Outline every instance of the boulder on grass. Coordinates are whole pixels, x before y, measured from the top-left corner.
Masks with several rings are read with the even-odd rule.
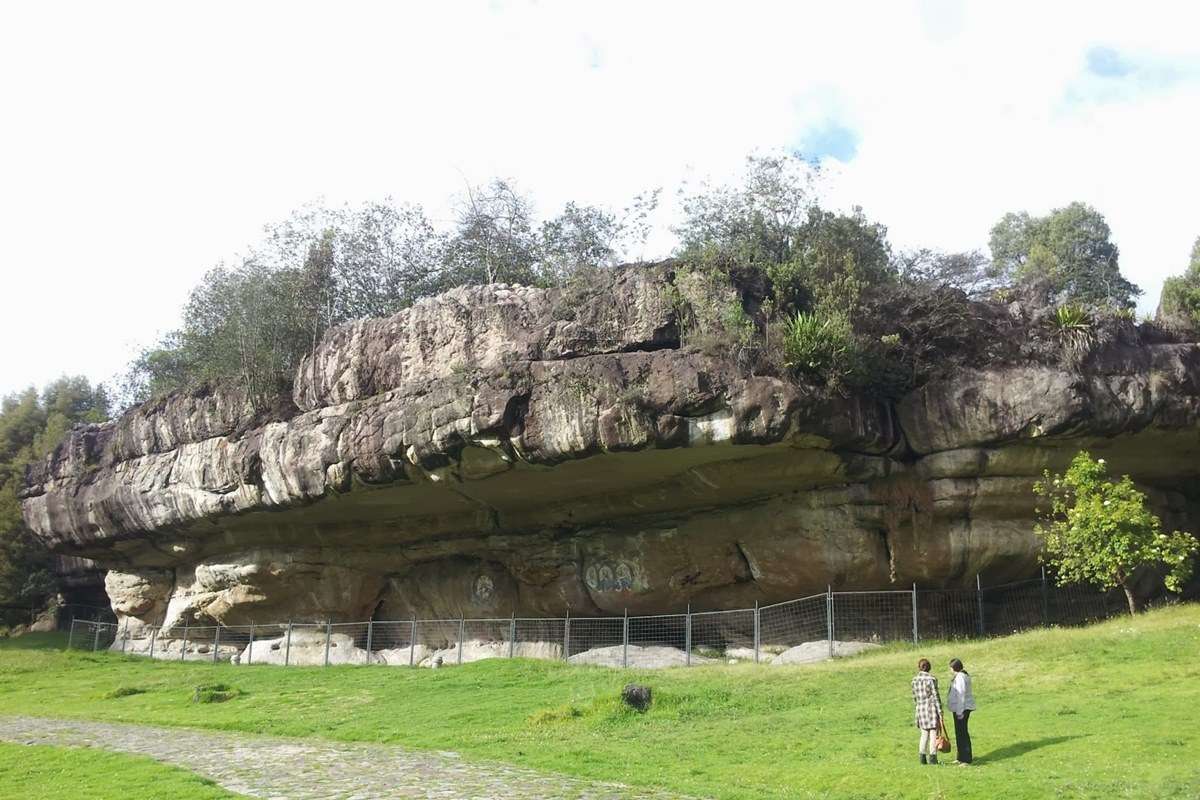
[[[818,640],[804,643],[788,649],[775,656],[770,662],[774,665],[803,664],[816,663],[830,659],[830,644],[828,640]],[[846,642],[834,640],[833,645],[833,657],[840,658],[859,654],[872,649],[878,649],[880,645],[867,642]]]

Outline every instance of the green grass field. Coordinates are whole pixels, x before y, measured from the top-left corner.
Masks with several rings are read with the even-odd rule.
[[[67,653],[48,648],[61,638],[11,640],[0,647],[0,710],[6,713],[76,717],[405,744],[568,773],[719,798],[1179,798],[1200,797],[1200,728],[1194,720],[1200,700],[1200,606],[1188,604],[1082,629],[1050,629],[986,641],[898,649],[821,665],[794,667],[716,666],[648,672],[569,667],[559,663],[496,660],[437,670],[377,667],[287,668],[150,662],[111,654]],[[980,708],[971,720],[977,761],[972,767],[918,766],[909,685],[917,655],[927,655],[944,678],[949,657],[960,656],[971,671]],[[624,710],[616,696],[629,679],[648,683],[655,691],[654,707],[644,715]],[[231,683],[243,694],[225,703],[192,704],[197,683]]]
[[[0,800],[126,800],[139,797],[184,798],[188,800],[224,800],[238,797],[187,771],[161,764],[151,759],[90,749],[0,744]]]

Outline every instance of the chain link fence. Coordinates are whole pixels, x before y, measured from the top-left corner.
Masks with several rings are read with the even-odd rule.
[[[935,590],[828,592],[786,602],[747,609],[643,616],[539,618],[374,620],[363,622],[290,622],[268,625],[151,627],[93,619],[71,620],[68,649],[105,650],[164,660],[225,662],[246,666],[269,664],[288,666],[371,665],[443,667],[491,658],[533,658],[622,667],[686,666],[721,662],[806,663],[889,643],[963,639],[1008,634],[1039,626],[1084,624],[1125,612],[1124,600],[1116,594],[1077,586],[1058,587],[1042,578],[985,588],[979,580],[974,590]]]

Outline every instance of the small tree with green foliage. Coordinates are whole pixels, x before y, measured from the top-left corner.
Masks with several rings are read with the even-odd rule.
[[[1163,284],[1157,316],[1169,322],[1200,329],[1200,238],[1197,238],[1193,246],[1188,267],[1182,275],[1167,278]]]
[[[1125,593],[1131,614],[1136,614],[1139,603],[1134,590],[1133,575],[1139,568],[1148,567],[1164,570],[1166,588],[1177,592],[1192,574],[1192,559],[1199,546],[1194,536],[1184,532],[1162,533],[1160,519],[1147,508],[1145,495],[1135,487],[1128,474],[1117,481],[1109,480],[1104,459],[1095,460],[1085,451],[1080,451],[1064,474],[1058,475],[1045,471],[1043,480],[1035,484],[1034,492],[1050,504],[1048,508],[1039,508],[1040,523],[1034,528],[1045,544],[1044,558],[1056,569],[1059,583],[1090,583],[1106,589],[1120,587]]]

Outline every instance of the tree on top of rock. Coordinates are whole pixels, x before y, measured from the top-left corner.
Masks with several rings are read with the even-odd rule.
[[[1193,328],[1200,328],[1200,237],[1198,237],[1193,246],[1188,267],[1182,275],[1167,278],[1163,285],[1157,317],[1167,322]]]
[[[1111,240],[1111,232],[1103,216],[1092,207],[1080,202],[1074,202],[1043,217],[1034,217],[1026,212],[1008,213],[992,228],[990,240],[994,272],[998,277],[1011,282],[1046,285],[1057,303],[1073,302],[1123,309],[1132,308],[1140,289],[1122,276],[1119,267],[1119,249]]]

